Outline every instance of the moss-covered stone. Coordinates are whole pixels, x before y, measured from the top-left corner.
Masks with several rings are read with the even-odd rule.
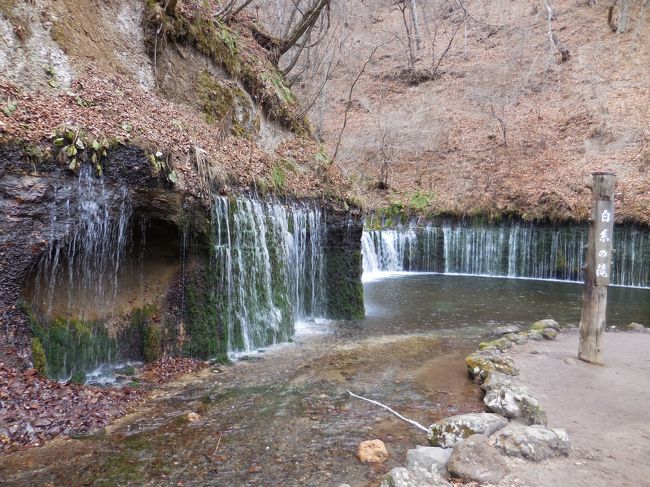
[[[558,332],[555,330],[551,328],[545,328],[541,333],[542,337],[548,340],[554,340],[557,338]]]
[[[347,252],[340,249],[328,249],[326,256],[326,270],[327,292],[326,304],[328,317],[336,319],[362,319],[366,316],[363,297],[363,286],[360,280],[362,260],[361,252],[357,250]]]
[[[219,80],[205,70],[197,81],[197,88],[207,123],[225,123],[230,125],[230,133],[236,136],[244,136],[256,132],[259,128],[259,124],[254,107],[249,97],[235,82],[226,80]]]
[[[32,337],[31,343],[33,362],[34,368],[39,372],[44,375],[46,374],[46,356],[43,347],[42,343],[38,337]]]
[[[505,351],[513,347],[514,345],[513,341],[505,337],[497,339],[486,342],[479,343],[479,350],[494,350]]]
[[[224,69],[229,76],[240,81],[252,98],[262,105],[269,118],[277,121],[285,127],[300,136],[312,134],[310,124],[302,113],[294,95],[286,83],[280,70],[257,48],[253,36],[235,26],[224,25],[217,20],[197,14],[194,18],[189,18],[179,13],[173,17],[167,14],[157,1],[147,0],[147,17],[148,42],[152,53],[159,47],[160,37],[171,42],[184,42],[192,45]]]
[[[502,428],[508,424],[508,420],[498,414],[486,413],[476,413],[454,416],[445,418],[435,423],[429,427],[429,442],[431,446],[446,448],[452,448],[459,442],[464,439],[476,434],[483,434],[488,436]]]
[[[491,371],[494,370],[509,375],[518,375],[519,372],[511,358],[487,352],[475,352],[466,357],[465,362],[470,375],[480,382],[486,379]]]
[[[153,323],[149,323],[143,330],[143,357],[145,362],[149,363],[154,362],[160,358],[162,354],[161,335],[160,328]]]
[[[40,340],[45,354],[47,375],[53,378],[65,378],[72,377],[79,381],[83,381],[84,373],[95,368],[102,363],[111,361],[116,355],[117,344],[115,339],[109,336],[108,332],[104,326],[98,323],[80,321],[80,320],[57,318],[53,322],[44,324],[33,322],[33,334]]]
[[[227,331],[223,317],[224,309],[227,304],[224,300],[218,298],[214,275],[215,270],[206,262],[193,270],[187,277],[185,287],[186,308],[185,313],[185,329],[187,336],[182,353],[187,356],[206,359],[227,353]]]
[[[529,330],[541,332],[547,328],[551,328],[559,332],[560,328],[558,323],[554,320],[550,319],[544,319],[533,323],[530,327]]]

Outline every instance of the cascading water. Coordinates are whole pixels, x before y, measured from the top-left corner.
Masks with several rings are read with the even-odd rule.
[[[119,271],[127,250],[131,207],[128,192],[125,188],[110,190],[105,186],[101,178],[95,178],[91,166],[82,166],[76,184],[67,184],[54,190],[61,196],[55,197],[50,209],[50,239],[52,243],[37,267],[34,297],[34,304],[48,315],[52,315],[54,306],[64,313],[64,317],[79,320],[92,320],[100,318],[102,314],[111,310],[115,299]],[[66,288],[67,303],[54,303],[55,291],[62,287]],[[78,225],[72,230],[69,223],[59,223],[77,221]],[[59,232],[68,236],[59,240],[55,239]],[[61,224],[66,227],[61,231]]]
[[[579,281],[583,279],[582,269],[588,230],[586,225],[558,226],[540,226],[518,222],[488,225],[469,222],[446,222],[435,225],[418,226],[414,223],[406,227],[365,231],[362,238],[364,274],[380,271],[414,271],[493,276]],[[612,279],[614,284],[643,287],[650,286],[650,232],[635,227],[619,226],[615,231]]]
[[[277,202],[263,202],[257,199],[214,197],[215,244],[215,266],[221,286],[228,298],[223,313],[228,332],[228,351],[233,352],[250,350],[287,340],[293,334],[295,322],[322,317],[324,312],[323,219],[319,209],[308,205],[296,205],[289,208]]]
[[[83,166],[75,184],[65,184],[55,188],[55,196],[49,209],[50,219],[50,246],[38,264],[32,291],[31,304],[39,321],[32,330],[48,352],[48,373],[55,377],[67,377],[87,371],[115,358],[116,342],[98,322],[111,313],[115,304],[120,268],[127,253],[131,207],[128,192],[125,188],[108,189],[101,178],[96,178],[90,166]],[[73,229],[70,222],[79,222]]]

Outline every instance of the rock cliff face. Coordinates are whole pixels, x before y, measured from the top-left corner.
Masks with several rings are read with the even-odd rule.
[[[63,248],[67,244],[80,243],[75,238],[81,228],[103,223],[87,220],[103,216],[96,211],[84,211],[83,205],[101,205],[98,209],[112,214],[119,212],[125,198],[124,192],[128,192],[129,208],[128,218],[145,218],[176,227],[190,208],[199,212],[204,211],[197,199],[188,193],[176,192],[165,178],[153,176],[144,151],[133,147],[120,147],[110,152],[106,162],[107,173],[101,178],[93,174],[89,176],[97,187],[95,193],[84,194],[84,185],[80,180],[82,176],[75,174],[54,161],[44,161],[35,166],[25,162],[21,150],[5,148],[0,152],[0,212],[3,216],[0,226],[0,268],[2,272],[0,279],[0,307],[3,323],[3,332],[0,339],[5,352],[11,347],[23,358],[29,358],[28,346],[33,335],[32,325],[29,321],[30,306],[25,302],[26,295],[36,293],[34,272],[45,271],[47,255],[56,252],[55,258],[63,260],[75,257]],[[58,295],[66,295],[62,287],[77,289],[74,282],[45,283]],[[112,235],[110,229],[98,227],[98,239],[111,239]],[[90,270],[74,269],[71,278]],[[107,263],[108,268],[115,270],[113,263]],[[66,262],[72,266],[82,262]],[[106,280],[114,276],[101,276]]]
[[[360,216],[339,211],[329,213],[326,244],[326,257],[327,315],[333,318],[350,319],[362,319],[365,315],[363,296],[363,288],[361,283],[362,265],[362,257],[360,243],[363,230],[363,221]]]
[[[100,176],[95,167],[85,164],[76,172],[50,159],[33,164],[25,159],[22,150],[6,147],[0,151],[0,307],[2,326],[0,345],[6,362],[25,365],[39,361],[30,354],[35,338],[47,357],[47,374],[58,377],[83,376],[83,372],[102,362],[118,359],[154,360],[162,354],[208,358],[228,351],[228,329],[223,313],[230,295],[223,283],[228,269],[220,268],[214,258],[215,225],[211,206],[187,189],[173,184],[164,172],[157,172],[145,150],[131,146],[117,146],[107,152]],[[362,222],[360,212],[345,211],[328,201],[322,201],[326,284],[325,288],[326,316],[337,318],[357,318],[363,316],[360,245]]]
[[[293,208],[316,207],[330,230],[324,231],[322,249],[326,256],[322,279],[328,316],[349,318],[362,316],[360,237],[362,221],[349,192],[349,183],[311,133],[310,125],[277,66],[252,33],[260,28],[245,12],[227,24],[215,20],[207,3],[185,0],[172,15],[164,10],[164,2],[131,0],[105,3],[39,0],[28,2],[0,1],[0,157],[0,361],[14,365],[37,364],[52,377],[71,377],[103,362],[131,358],[153,361],[162,354],[207,358],[224,354],[230,345],[244,343],[241,329],[232,326],[233,280],[222,277],[241,270],[241,262],[216,259],[219,221],[232,224],[235,212],[214,218],[215,197],[234,199],[246,194],[272,201],[286,218]],[[281,313],[283,326],[290,322],[291,308],[284,294],[290,293],[281,271],[264,284],[250,278],[251,293],[241,292],[245,299],[262,296],[270,313]],[[270,330],[259,339],[266,344],[287,337],[287,331]],[[278,247],[265,256],[269,268],[277,265]],[[308,231],[300,246],[312,242]]]

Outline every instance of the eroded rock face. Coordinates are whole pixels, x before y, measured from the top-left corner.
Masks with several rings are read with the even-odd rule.
[[[416,449],[409,449],[407,452],[407,465],[410,469],[421,468],[430,472],[437,472],[441,474],[446,474],[446,465],[452,452],[450,448],[431,447],[417,446]]]
[[[546,424],[547,421],[546,416],[538,400],[532,395],[528,389],[521,385],[511,377],[493,370],[481,387],[486,393],[484,397],[484,402],[489,409],[494,412],[509,418],[519,418],[528,424]]]
[[[455,447],[453,452],[447,465],[448,471],[453,475],[466,479],[482,483],[497,484],[510,472],[505,461],[497,449],[490,444],[487,437],[483,435],[474,435],[461,442]]]
[[[32,327],[21,304],[26,279],[41,257],[54,242],[66,242],[77,230],[79,225],[92,223],[82,221],[82,212],[78,211],[85,186],[79,182],[80,176],[58,162],[45,160],[33,165],[25,160],[21,150],[3,146],[0,150],[0,318],[2,325],[0,336],[0,349],[7,357],[6,361],[14,366],[29,365]],[[159,218],[172,222],[176,221],[188,196],[174,191],[171,184],[166,178],[153,175],[144,151],[134,147],[122,146],[109,152],[106,162],[107,169],[101,179],[91,176],[110,212],[118,207],[122,191],[130,191],[130,205],[134,214],[140,212],[151,218]],[[93,204],[92,200],[82,204]]]
[[[435,472],[429,472],[421,468],[409,469],[402,467],[396,467],[391,470],[382,481],[381,487],[451,487],[451,484]]]
[[[474,413],[445,418],[433,424],[430,428],[431,432],[429,438],[430,445],[445,448],[453,448],[459,441],[474,435],[480,434],[488,436],[501,429],[508,423],[507,419],[500,415],[491,413]]]
[[[528,426],[516,423],[512,423],[493,435],[490,439],[493,444],[507,455],[523,458],[534,461],[540,461],[555,456],[568,455],[570,452],[570,441],[568,435],[564,429],[550,429],[542,425],[536,425]]]
[[[358,447],[357,456],[361,462],[368,463],[382,463],[386,461],[389,456],[384,443],[378,439],[373,440],[370,440],[360,443]]]

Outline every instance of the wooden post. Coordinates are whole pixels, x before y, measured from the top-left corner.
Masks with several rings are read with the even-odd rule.
[[[610,283],[612,246],[614,223],[614,190],[616,177],[613,173],[593,172],[592,204],[585,272],[585,281],[582,299],[582,307],[580,327],[579,359],[592,363],[601,363],[601,344],[606,325],[607,287]]]

